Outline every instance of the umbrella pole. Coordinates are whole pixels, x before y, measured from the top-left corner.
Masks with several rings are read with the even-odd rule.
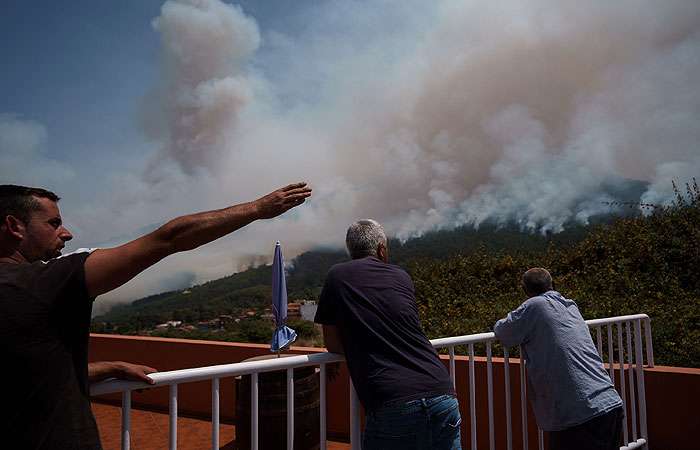
[[[277,348],[277,358],[280,358],[280,353],[281,349],[278,341]],[[277,326],[275,331],[275,335],[277,335],[277,332],[281,329],[279,328],[281,327]]]

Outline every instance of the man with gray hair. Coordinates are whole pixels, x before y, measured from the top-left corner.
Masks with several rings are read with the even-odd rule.
[[[549,433],[549,450],[618,450],[623,416],[622,401],[606,371],[590,335],[589,329],[573,300],[567,299],[555,290],[550,272],[542,268],[532,268],[523,274],[522,287],[529,299],[494,325],[495,336],[507,347],[520,345],[526,364],[533,408],[539,427]]]
[[[323,325],[325,343],[329,351],[344,354],[353,383],[366,412],[366,422],[362,448],[366,450],[416,449],[435,450],[460,449],[460,429],[461,419],[454,389],[448,372],[422,330],[418,316],[413,284],[409,275],[399,267],[388,263],[387,238],[380,224],[372,219],[357,221],[348,228],[346,239],[346,245],[352,261],[337,264],[329,270],[320,299],[315,321]]]

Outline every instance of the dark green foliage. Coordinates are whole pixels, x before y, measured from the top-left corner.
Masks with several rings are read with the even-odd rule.
[[[186,331],[178,328],[172,328],[153,331],[150,335],[161,337],[195,339],[224,341],[229,342],[245,342],[267,344],[271,341],[274,329],[272,321],[263,319],[254,319],[256,318],[227,324],[223,329],[198,329],[190,331]],[[308,343],[317,343],[320,338],[320,333],[318,329],[312,322],[300,320],[292,320],[287,324],[297,332],[298,338],[297,342],[301,345],[308,345]]]
[[[240,322],[238,332],[241,338],[236,341],[242,342],[265,343],[270,343],[274,329],[273,322],[269,320],[246,320]]]
[[[430,338],[478,333],[487,331],[496,321],[521,302],[522,294],[519,288],[519,278],[527,267],[528,258],[516,256],[494,256],[483,251],[479,251],[468,255],[457,256],[444,261],[430,260],[417,261],[409,266],[416,290],[419,311],[424,329]]]
[[[290,299],[291,298],[313,299],[318,297],[328,270],[332,265],[349,259],[345,250],[318,250],[306,252],[296,257],[288,271],[287,286]]]
[[[451,230],[443,230],[430,232],[417,239],[412,239],[403,243],[395,239],[389,241],[389,254],[392,261],[402,266],[417,258],[424,258],[441,259],[459,254],[466,254],[481,250],[491,253],[514,252],[530,252],[543,251],[551,244],[566,244],[579,241],[585,237],[588,227],[577,223],[569,223],[563,232],[556,234],[534,234],[526,232],[514,225],[498,226],[491,224],[483,224],[480,228],[476,229],[464,226]]]
[[[246,308],[261,308],[271,305],[271,266],[260,266],[221,279],[212,281],[181,291],[175,291],[159,294],[135,301],[131,304],[117,306],[105,314],[94,318],[92,322],[107,322],[118,325],[122,328],[136,330],[148,328],[147,324],[151,326],[170,320],[182,320],[188,322],[212,319],[221,314],[231,314]]]
[[[296,331],[298,338],[308,340],[312,340],[320,336],[320,334],[318,329],[313,322],[302,320],[290,320],[287,325]]]

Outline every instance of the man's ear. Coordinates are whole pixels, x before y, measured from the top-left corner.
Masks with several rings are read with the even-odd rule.
[[[384,244],[380,243],[378,246],[377,251],[377,255],[379,259],[385,262],[388,262],[388,254],[386,246]]]
[[[0,225],[0,230],[4,232],[8,233],[13,237],[18,240],[23,240],[25,236],[26,232],[26,226],[23,221],[12,215],[7,215]]]

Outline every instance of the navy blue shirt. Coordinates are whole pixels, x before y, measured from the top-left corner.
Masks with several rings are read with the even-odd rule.
[[[360,400],[368,411],[390,402],[403,401],[454,393],[449,374],[422,330],[415,301],[414,288],[411,278],[406,272],[397,266],[385,263],[375,257],[368,257],[334,265],[329,272],[321,295],[315,322],[337,327],[352,380]]]

